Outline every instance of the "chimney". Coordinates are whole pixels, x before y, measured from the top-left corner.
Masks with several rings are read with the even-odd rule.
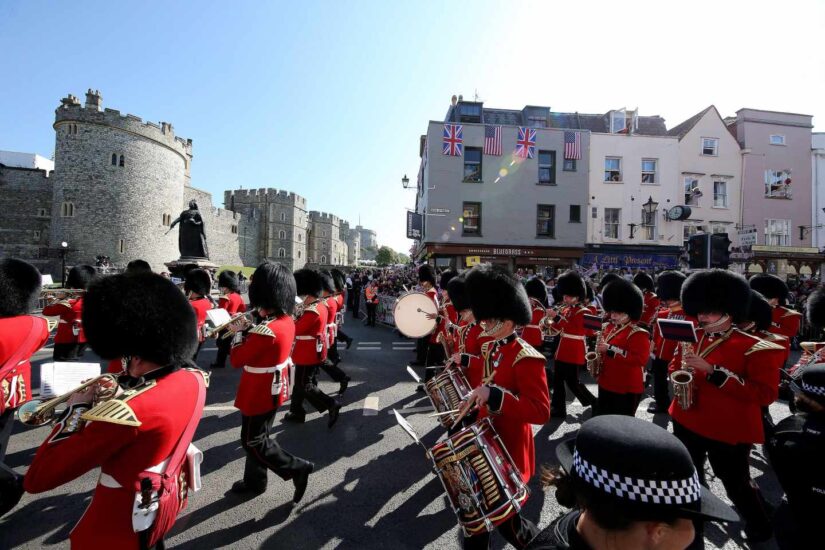
[[[455,95],[453,95],[451,99],[451,104],[453,107],[456,106],[457,102],[457,96]]]
[[[86,98],[85,109],[92,109],[98,111],[102,111],[102,98],[98,90],[87,89]]]

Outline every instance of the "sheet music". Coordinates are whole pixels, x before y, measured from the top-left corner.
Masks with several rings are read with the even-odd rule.
[[[230,321],[231,317],[227,311],[227,310],[220,308],[217,309],[214,309],[206,311],[207,321],[209,324],[210,322],[212,327],[216,327],[226,323]]]
[[[663,319],[658,319],[657,322],[662,336],[666,339],[684,342],[698,342],[696,334],[695,327],[691,321],[685,320]]]
[[[71,391],[80,385],[84,381],[101,375],[101,367],[99,363],[59,362],[42,364],[40,372],[40,397],[55,397]]]
[[[421,443],[417,435],[412,427],[399,413],[396,409],[393,409],[393,412],[399,425],[405,430],[415,443]]]

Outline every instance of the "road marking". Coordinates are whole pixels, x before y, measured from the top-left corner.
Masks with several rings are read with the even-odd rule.
[[[376,395],[372,395],[365,398],[364,403],[363,412],[364,416],[373,416],[378,414],[378,409],[380,397]]]
[[[358,345],[381,345],[381,342],[375,341],[377,342],[369,342],[363,341],[358,343],[360,344]]]
[[[415,345],[416,343],[417,342],[405,341],[392,341],[393,345]]]
[[[414,413],[429,412],[433,412],[433,406],[421,406],[419,407],[415,407],[396,409],[399,413],[404,414]],[[387,414],[392,414],[394,410],[389,410]]]
[[[357,351],[378,351],[382,348],[378,347],[359,347],[358,346]]]
[[[206,406],[205,408],[204,406],[204,411],[233,411],[237,410],[237,408],[233,406]]]

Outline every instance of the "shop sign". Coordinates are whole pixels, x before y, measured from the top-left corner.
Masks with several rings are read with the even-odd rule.
[[[782,246],[760,245],[753,245],[752,248],[753,252],[765,252],[789,254],[819,254],[819,249],[815,247],[800,247]]]
[[[598,264],[602,269],[609,268],[628,268],[632,269],[645,268],[652,269],[652,268],[675,269],[679,267],[678,259],[676,255],[657,254],[619,254],[597,253],[584,253],[580,265],[585,265]]]

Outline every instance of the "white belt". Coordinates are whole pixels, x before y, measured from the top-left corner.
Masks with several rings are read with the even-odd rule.
[[[115,489],[123,488],[121,484],[111,476],[103,472],[101,472],[99,479],[99,484],[105,487]],[[144,472],[159,473],[163,473],[167,467],[169,459],[168,458],[159,464],[143,470]]]
[[[243,366],[244,371],[255,374],[260,374],[273,373],[286,367],[292,364],[291,358],[286,361],[275,366],[262,368],[249,366]]]
[[[538,325],[525,325],[524,329],[525,328],[530,328],[539,329],[542,327]]]
[[[583,341],[587,341],[584,335],[574,335],[563,333],[561,334],[562,338],[566,338]]]
[[[69,324],[69,321],[68,321],[61,319],[59,320],[59,324]]]
[[[316,340],[316,336],[302,335],[300,335],[295,337],[296,340]]]

